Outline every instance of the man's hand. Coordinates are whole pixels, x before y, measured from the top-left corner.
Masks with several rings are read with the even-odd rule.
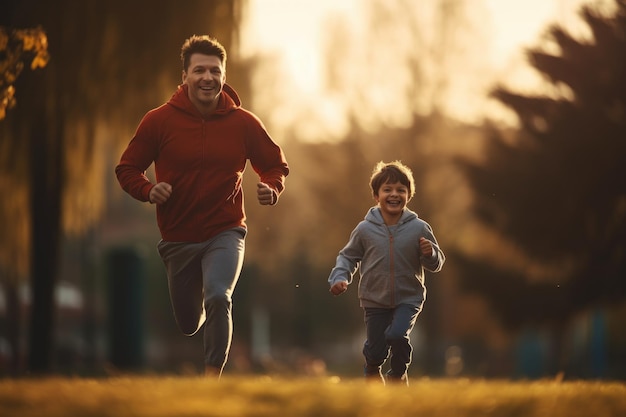
[[[332,294],[336,296],[341,294],[347,290],[348,284],[346,281],[340,281],[331,286],[330,291]]]
[[[166,202],[170,198],[172,191],[172,187],[169,183],[161,182],[152,187],[149,193],[149,202],[156,204],[162,204]]]
[[[260,182],[257,185],[257,194],[258,200],[261,205],[272,205],[276,204],[277,200],[277,196],[274,190],[270,188],[267,184]]]

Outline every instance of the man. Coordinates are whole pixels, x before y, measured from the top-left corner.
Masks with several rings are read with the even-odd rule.
[[[246,230],[242,185],[243,173],[248,159],[259,178],[257,193],[259,204],[270,206],[276,204],[282,191],[289,169],[282,150],[271,138],[258,117],[241,107],[239,96],[226,82],[226,51],[218,41],[208,36],[194,36],[185,41],[181,50],[182,82],[168,102],[148,112],[143,118],[115,170],[121,187],[136,199],[156,204],[157,221],[162,237],[158,249],[167,271],[169,290],[175,318],[181,331],[188,336],[194,335],[204,323],[204,346],[205,374],[220,377],[227,360],[232,338],[232,296],[243,264]],[[155,163],[156,185],[146,177],[145,170]]]

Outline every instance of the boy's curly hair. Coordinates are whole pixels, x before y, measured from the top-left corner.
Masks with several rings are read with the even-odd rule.
[[[404,185],[408,188],[408,201],[414,196],[415,190],[414,178],[411,169],[398,160],[392,162],[386,163],[382,161],[378,162],[374,168],[370,181],[370,185],[373,196],[377,196],[378,191],[383,184],[390,183],[394,183],[398,182]]]

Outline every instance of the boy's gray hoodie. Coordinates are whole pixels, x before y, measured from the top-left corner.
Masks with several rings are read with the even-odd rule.
[[[426,289],[424,283],[424,269],[434,272],[441,270],[445,260],[445,255],[439,247],[429,224],[419,218],[416,213],[406,208],[398,223],[392,226],[386,226],[378,206],[369,209],[364,220],[360,222],[352,232],[348,243],[340,252],[328,280],[331,286],[340,281],[351,283],[354,274],[358,268],[360,272],[358,295],[361,307],[393,308],[400,304],[409,304],[421,308],[426,296]],[[419,240],[422,236],[433,244],[433,257],[421,257]]]

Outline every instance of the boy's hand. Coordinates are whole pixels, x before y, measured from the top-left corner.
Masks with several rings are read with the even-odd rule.
[[[348,284],[346,281],[340,281],[331,286],[330,291],[332,294],[336,296],[341,294],[347,290]]]
[[[434,254],[432,243],[428,240],[422,237],[419,239],[420,247],[420,251],[422,255],[423,256],[428,257],[432,257]]]

